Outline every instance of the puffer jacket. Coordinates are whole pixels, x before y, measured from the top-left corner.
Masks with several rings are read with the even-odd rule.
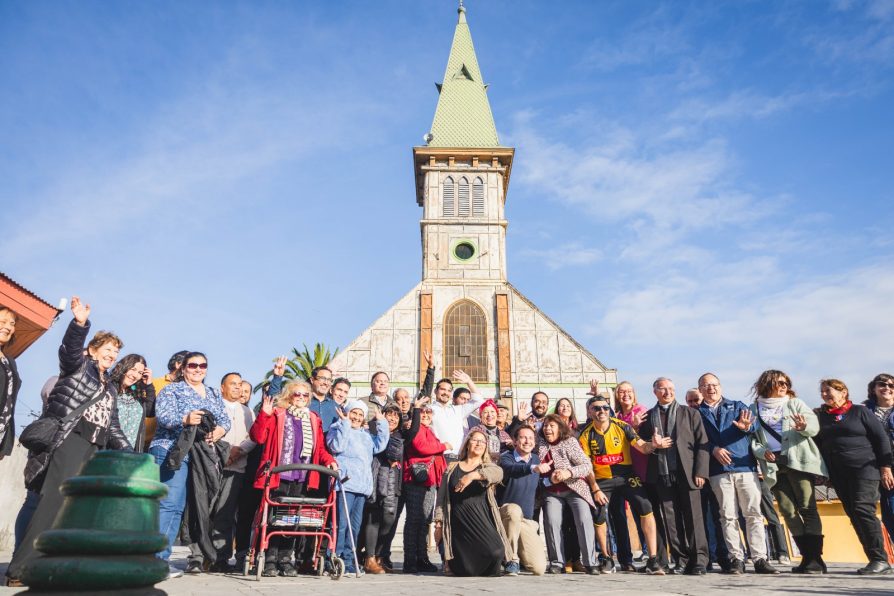
[[[49,396],[43,416],[61,419],[95,396],[102,386],[100,373],[95,361],[84,356],[84,348],[90,328],[90,320],[82,327],[73,319],[64,335],[59,351],[60,376]],[[25,468],[25,485],[30,487],[40,482],[54,451],[64,441],[79,422],[78,418],[67,423],[59,429],[51,447],[48,451],[29,458]],[[133,449],[120,427],[117,409],[116,391],[107,371],[101,376],[113,398],[106,444],[99,447],[121,450]]]
[[[384,451],[376,455],[373,459],[372,467],[373,483],[373,491],[369,498],[370,502],[386,505],[391,503],[395,504],[402,491],[403,478],[402,469],[404,446],[404,440],[401,432],[397,430],[390,434],[388,444]]]

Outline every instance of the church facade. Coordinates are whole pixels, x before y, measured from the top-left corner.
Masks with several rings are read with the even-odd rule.
[[[608,368],[507,281],[506,252],[506,201],[515,149],[500,144],[464,10],[461,6],[443,82],[437,85],[439,96],[431,131],[425,137],[426,145],[413,148],[417,205],[421,207],[422,280],[336,356],[331,365],[336,372],[357,381],[353,394],[365,394],[371,375],[380,370],[389,374],[393,387],[416,388],[424,376],[424,351],[433,353],[438,376],[450,376],[454,369],[466,370],[487,395],[498,396],[508,405],[518,399],[526,400],[536,391],[546,391],[553,404],[558,397],[573,398],[580,419],[592,378],[608,389],[617,385],[617,370]]]

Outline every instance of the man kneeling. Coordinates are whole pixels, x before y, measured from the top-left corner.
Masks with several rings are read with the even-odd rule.
[[[499,487],[497,497],[500,508],[501,517],[508,539],[507,561],[504,566],[507,575],[517,575],[522,565],[536,575],[542,575],[546,568],[545,546],[538,533],[538,524],[534,517],[535,494],[541,473],[546,473],[550,469],[548,464],[541,464],[537,454],[533,453],[536,443],[535,431],[527,425],[517,427],[514,435],[515,450],[502,453],[500,464],[504,472],[503,486]]]

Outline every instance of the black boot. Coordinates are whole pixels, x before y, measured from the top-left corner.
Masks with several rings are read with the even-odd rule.
[[[815,558],[819,565],[821,566],[823,575],[827,573],[827,567],[825,563],[822,558],[824,543],[824,535],[816,535],[816,545]]]
[[[796,566],[792,568],[791,572],[794,574],[801,574],[805,573],[804,569],[809,561],[809,551],[804,539],[804,535],[796,536],[793,535],[792,538],[795,543],[796,544],[801,555],[801,562]]]
[[[808,535],[806,534],[801,537],[807,549],[807,556],[806,554],[807,564],[802,558],[803,571],[800,573],[811,574],[822,574],[826,573],[825,565],[821,558],[823,535]]]

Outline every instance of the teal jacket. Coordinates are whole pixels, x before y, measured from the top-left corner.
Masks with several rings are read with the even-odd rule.
[[[829,472],[817,446],[812,439],[819,431],[819,422],[815,413],[799,398],[791,398],[786,402],[781,437],[782,453],[788,457],[788,467],[799,471],[828,478]],[[764,480],[769,488],[775,485],[778,467],[775,463],[766,461],[767,443],[764,429],[759,421],[758,406],[756,402],[749,406],[755,418],[755,431],[751,441],[752,449],[761,469]],[[800,414],[807,420],[807,427],[802,431],[794,430],[791,418],[795,414]]]

